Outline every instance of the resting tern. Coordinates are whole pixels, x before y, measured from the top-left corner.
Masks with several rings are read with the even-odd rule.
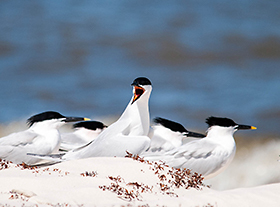
[[[214,117],[210,117],[205,120],[208,125],[207,135],[205,138],[194,140],[176,148],[165,153],[152,153],[145,155],[145,159],[153,161],[160,160],[164,161],[170,166],[177,168],[184,168],[193,170],[193,171],[203,175],[207,179],[215,176],[224,170],[230,163],[233,159],[235,154],[236,148],[235,141],[233,135],[237,130],[256,129],[256,127],[245,125],[236,124],[233,120],[226,118]]]
[[[0,138],[0,158],[17,164],[21,164],[23,162],[26,164],[31,165],[35,164],[42,160],[32,156],[28,156],[27,153],[37,153],[50,154],[58,150],[60,142],[60,134],[58,128],[62,126],[68,122],[72,122],[84,120],[90,120],[86,118],[76,117],[66,117],[57,112],[52,111],[48,111],[33,116],[28,119],[26,123],[30,126],[27,130],[10,134],[10,135]]]
[[[153,133],[154,133],[151,139],[151,143],[148,152],[161,152],[161,153],[169,151],[182,145],[184,137],[186,139],[190,137],[201,138],[205,137],[205,135],[189,131],[183,126],[179,123],[166,119],[158,117],[157,116],[154,120],[155,124],[156,123],[153,127]]]
[[[133,86],[133,95],[125,110],[121,116],[118,120],[103,131],[100,134],[95,140],[82,147],[72,150],[68,152],[56,155],[49,156],[29,154],[35,156],[40,156],[44,159],[48,159],[54,161],[61,161],[79,159],[91,157],[123,157],[127,155],[127,152],[134,154],[139,154],[144,151],[148,148],[150,143],[150,139],[148,135],[150,127],[149,106],[149,99],[152,89],[152,85],[149,79],[144,77],[140,77],[135,79],[131,85]]]
[[[82,121],[84,122],[80,122],[73,125],[74,131],[75,132],[65,133],[61,134],[61,139],[60,150],[63,151],[68,151],[82,146],[88,143],[96,138],[107,126],[105,126],[102,122],[96,121]]]

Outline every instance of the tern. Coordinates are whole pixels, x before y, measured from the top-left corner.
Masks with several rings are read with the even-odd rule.
[[[47,159],[58,162],[62,161],[79,159],[91,157],[123,157],[127,155],[127,152],[134,154],[139,154],[144,151],[147,150],[150,144],[150,139],[148,135],[150,128],[149,100],[152,89],[152,85],[149,79],[144,77],[140,77],[135,79],[131,85],[133,86],[133,95],[125,110],[118,120],[103,130],[97,138],[84,146],[67,152],[49,156],[34,154],[28,154],[36,157],[40,156],[43,159]]]
[[[162,160],[168,165],[175,168],[188,169],[203,175],[207,179],[215,176],[220,173],[230,164],[234,157],[236,149],[235,141],[233,135],[237,130],[256,129],[254,126],[242,125],[236,123],[231,119],[228,118],[214,117],[213,116],[206,119],[206,123],[208,124],[207,136],[204,138],[191,141],[165,153],[151,153],[143,157],[148,160],[155,161]]]
[[[205,135],[194,132],[189,131],[183,126],[179,123],[164,118],[158,117],[154,118],[154,123],[156,123],[153,127],[153,133],[154,133],[151,139],[150,149],[146,152],[166,152],[178,147],[182,145],[183,141],[183,139],[187,139],[191,137],[200,138],[206,137],[205,136]]]
[[[82,121],[84,122],[80,122],[73,125],[74,131],[75,132],[65,133],[61,134],[61,138],[60,151],[68,151],[82,146],[88,143],[96,138],[107,126],[105,126],[102,122],[96,121]]]
[[[37,153],[50,154],[58,150],[60,142],[60,134],[58,128],[62,126],[68,122],[73,122],[85,120],[90,120],[86,118],[76,117],[66,117],[57,112],[51,111],[47,111],[30,117],[27,121],[29,128],[24,131],[13,133],[4,137],[0,138],[0,158],[5,160],[10,161],[16,164],[20,164],[24,162],[25,164],[32,165],[37,163],[42,160],[32,156],[28,156],[27,153]]]

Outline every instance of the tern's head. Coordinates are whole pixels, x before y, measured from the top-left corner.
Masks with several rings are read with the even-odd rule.
[[[102,122],[94,121],[82,121],[84,122],[80,122],[73,125],[73,127],[75,130],[74,132],[76,136],[77,136],[86,143],[90,142],[96,138],[101,132],[107,128]]]
[[[134,95],[133,99],[131,104],[132,104],[137,100],[144,94],[148,93],[148,94],[150,93],[152,89],[152,85],[150,80],[147,78],[143,77],[139,77],[135,79],[131,85],[134,87],[133,91]]]
[[[102,123],[103,122],[93,121],[82,121],[84,122],[80,122],[73,125],[73,128],[77,129],[80,128],[84,128],[90,130],[94,130],[101,129],[101,130],[107,127],[107,126]]]
[[[47,111],[33,116],[28,119],[27,122],[29,126],[30,127],[34,125],[43,124],[46,126],[57,128],[63,125],[68,122],[72,122],[89,120],[91,119],[79,117],[68,117],[64,116],[57,112],[51,111]]]
[[[172,131],[181,133],[183,136],[190,137],[194,137],[201,138],[205,137],[205,135],[194,132],[189,131],[183,126],[179,123],[173,121],[158,117],[157,116],[154,120],[154,122],[163,126],[171,130]]]
[[[222,130],[225,130],[232,133],[232,135],[235,131],[240,130],[256,129],[256,127],[247,125],[243,125],[235,123],[232,119],[227,118],[215,117],[212,116],[206,119],[206,123],[208,124],[208,133],[210,129],[214,127],[219,127],[221,131]]]

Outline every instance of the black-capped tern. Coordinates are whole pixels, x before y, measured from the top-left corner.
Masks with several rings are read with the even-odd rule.
[[[151,143],[148,152],[166,152],[178,147],[182,145],[183,141],[183,139],[187,139],[191,137],[200,138],[202,138],[206,136],[206,135],[194,132],[189,131],[183,126],[179,123],[166,119],[160,117],[156,117],[154,120],[155,124],[152,128],[153,128],[153,135],[151,139]]]
[[[123,157],[127,155],[127,152],[134,154],[139,154],[147,149],[150,144],[150,139],[148,135],[150,127],[149,100],[152,89],[152,85],[149,79],[144,77],[140,77],[135,79],[131,85],[133,86],[133,95],[125,110],[119,119],[104,130],[100,134],[96,139],[84,146],[67,152],[55,155],[47,156],[41,153],[41,155],[29,154],[31,156],[37,156],[54,161],[59,161],[72,160],[93,157]]]
[[[230,164],[234,157],[236,149],[235,141],[233,135],[237,130],[256,129],[256,127],[245,125],[236,124],[233,120],[226,118],[214,117],[210,117],[205,120],[208,125],[207,136],[204,138],[191,141],[165,153],[152,153],[145,155],[145,159],[153,161],[161,160],[165,162],[170,166],[177,168],[186,168],[203,175],[206,179],[215,176],[221,172]]]
[[[84,122],[79,122],[73,125],[74,131],[75,132],[63,133],[61,135],[61,139],[60,150],[63,151],[67,151],[81,147],[86,144],[95,139],[107,126],[105,126],[102,122],[96,121],[82,121]]]
[[[76,117],[66,117],[57,112],[52,111],[48,111],[33,116],[28,119],[26,123],[30,126],[27,130],[10,134],[10,135],[0,138],[0,158],[17,164],[21,164],[23,162],[26,164],[31,165],[35,164],[42,160],[35,157],[29,156],[26,154],[29,153],[50,154],[58,150],[60,142],[60,134],[58,128],[68,122],[73,122],[85,120],[90,120],[86,118]]]

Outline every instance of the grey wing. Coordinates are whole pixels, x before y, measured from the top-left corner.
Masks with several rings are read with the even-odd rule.
[[[160,136],[154,135],[151,140],[150,147],[148,151],[153,153],[158,152],[165,152],[162,146],[166,143],[166,140],[162,139]]]
[[[65,151],[71,150],[82,146],[88,143],[86,143],[86,142],[73,133],[68,133],[66,134],[62,134],[61,137],[60,149],[63,150],[67,150]]]
[[[17,149],[21,149],[28,145],[32,143],[32,142],[37,136],[37,134],[26,130],[26,131],[15,133],[13,133],[7,136],[0,138],[0,158],[5,159],[5,158],[10,159],[10,156],[13,156],[14,153],[16,153]]]
[[[66,155],[62,157],[62,159],[69,160],[85,158],[89,157],[104,156],[110,156],[110,155],[106,153],[110,151],[115,152],[115,148],[119,149],[111,142],[113,140],[108,141],[108,138],[125,136],[129,132],[130,128],[130,122],[131,122],[129,118],[125,118],[117,121],[101,132],[96,138],[96,139],[83,146],[76,149],[74,149],[65,154]],[[111,150],[110,147],[115,147]],[[116,143],[119,144],[120,142]]]
[[[178,168],[184,168],[193,170],[193,171],[206,176],[215,172],[225,165],[227,161],[227,159],[230,155],[221,147],[211,143],[207,142],[199,143],[195,142],[191,142],[178,148],[178,149],[168,153],[170,157],[167,163],[172,166]]]
[[[180,146],[182,143],[183,135],[180,134],[182,133],[172,131],[168,128],[165,127],[161,125],[157,125],[152,127],[154,132],[153,135],[151,139],[150,147],[148,150],[149,153],[164,153],[173,149]]]
[[[12,146],[25,145],[30,143],[34,140],[37,135],[38,134],[31,131],[27,130],[25,131],[20,132],[16,133],[13,133],[4,137],[0,138],[0,146],[4,146],[4,145],[8,146]]]

